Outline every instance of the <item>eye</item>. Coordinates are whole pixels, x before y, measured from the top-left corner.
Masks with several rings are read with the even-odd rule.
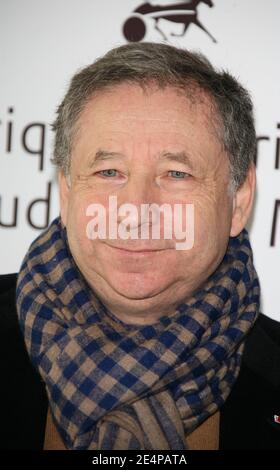
[[[180,171],[172,170],[171,170],[167,173],[172,173],[172,177],[174,177],[174,179],[184,179],[186,175],[189,176],[191,176],[188,173]]]
[[[107,177],[111,177],[116,176],[117,170],[113,169],[109,169],[105,170],[102,170],[97,173],[101,174],[103,176]]]

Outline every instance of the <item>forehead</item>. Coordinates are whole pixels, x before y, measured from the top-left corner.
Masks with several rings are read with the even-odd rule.
[[[212,101],[208,95],[200,90],[191,89],[186,93],[173,87],[167,87],[160,89],[155,86],[144,90],[138,85],[123,83],[100,92],[90,99],[80,116],[77,127],[76,141],[74,147],[78,147],[81,152],[87,153],[100,145],[113,146],[107,150],[125,151],[130,144],[137,148],[148,142],[150,146],[177,146],[179,151],[186,147],[188,151],[196,150],[202,154],[204,150],[211,152],[210,146],[215,151],[222,149],[217,134],[215,113]]]
[[[193,86],[185,91],[169,86],[162,89],[152,85],[147,88],[143,89],[137,84],[122,83],[100,91],[95,94],[89,101],[82,112],[79,121],[84,124],[93,124],[98,125],[99,121],[104,123],[105,119],[110,121],[110,116],[114,117],[114,121],[118,117],[125,120],[137,119],[140,121],[151,121],[155,120],[165,121],[170,124],[174,121],[183,119],[193,121],[197,120],[202,121],[205,117],[205,124],[209,121],[209,117],[214,114],[213,103],[207,93]]]

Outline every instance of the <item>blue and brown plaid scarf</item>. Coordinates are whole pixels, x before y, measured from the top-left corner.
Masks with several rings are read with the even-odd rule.
[[[225,256],[217,269],[200,289],[185,303],[181,303],[172,315],[161,317],[157,323],[145,326],[126,324],[119,320],[100,301],[81,274],[74,261],[68,246],[66,230],[58,217],[31,245],[25,257],[19,274],[17,288],[17,306],[20,324],[31,360],[45,382],[53,418],[65,444],[70,449],[143,449],[152,450],[187,449],[186,436],[220,408],[226,400],[239,373],[244,346],[244,340],[258,317],[260,289],[247,230],[243,229],[239,236],[230,238]]]

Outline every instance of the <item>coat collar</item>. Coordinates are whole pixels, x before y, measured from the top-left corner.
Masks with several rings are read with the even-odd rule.
[[[245,344],[245,348],[243,358],[244,363],[258,375],[265,379],[276,388],[280,388],[280,322],[274,320],[261,313],[260,314],[255,324],[247,337]]]

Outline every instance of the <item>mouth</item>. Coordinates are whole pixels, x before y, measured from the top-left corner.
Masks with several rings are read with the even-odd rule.
[[[136,249],[132,249],[121,247],[120,247],[113,245],[106,245],[108,246],[120,254],[124,255],[125,256],[149,256],[157,254],[168,250],[167,248],[163,249],[164,248],[159,249],[147,248],[144,249],[140,248]]]

